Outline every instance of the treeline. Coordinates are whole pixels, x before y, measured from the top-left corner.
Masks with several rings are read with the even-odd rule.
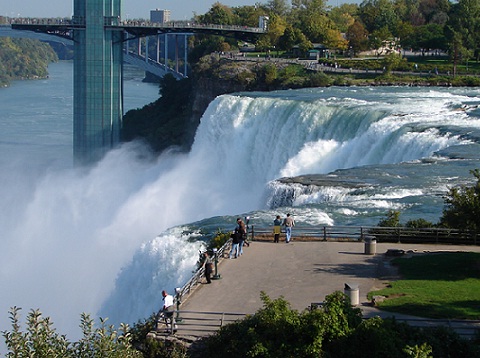
[[[289,51],[296,45],[305,50],[313,48],[313,43],[320,43],[331,49],[351,55],[370,49],[388,48],[394,50],[402,48],[424,53],[431,50],[441,50],[449,53],[454,62],[472,59],[479,60],[480,33],[479,29],[480,17],[480,1],[462,0],[451,2],[443,0],[366,0],[358,4],[345,4],[335,7],[329,7],[326,0],[292,0],[290,5],[288,0],[271,0],[264,4],[257,4],[253,6],[229,7],[217,2],[206,14],[196,16],[196,22],[248,26],[258,26],[259,16],[269,16],[268,33],[261,38],[256,45],[258,49]],[[225,39],[216,50],[227,51],[235,42]]]
[[[37,40],[27,39],[21,39],[4,37],[0,39],[0,85],[4,86],[9,84],[11,80],[20,79],[27,79],[44,78],[48,76],[47,68],[49,63],[57,61],[58,57],[50,46]]]

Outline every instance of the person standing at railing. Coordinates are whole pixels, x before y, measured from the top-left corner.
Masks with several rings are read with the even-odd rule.
[[[277,215],[274,221],[274,225],[273,229],[274,235],[274,243],[278,243],[281,231],[281,225],[282,221],[281,220],[280,215]]]
[[[291,241],[292,229],[295,225],[294,219],[292,218],[290,213],[287,213],[287,215],[283,222],[284,227],[285,225],[286,239],[286,243],[288,243]]]
[[[210,253],[206,252],[204,254],[205,258],[204,267],[204,272],[207,283],[208,284],[212,283],[211,282],[211,275],[213,271],[213,258],[208,254]]]
[[[158,324],[158,320],[163,319],[168,331],[171,328],[174,310],[174,297],[171,295],[166,292],[168,291],[163,290],[162,293],[163,301],[163,305],[160,311],[158,312],[157,317],[157,326]]]
[[[237,218],[237,229],[240,240],[239,245],[239,256],[243,254],[243,246],[245,242],[247,232],[246,230],[246,226],[242,219],[241,218]]]
[[[245,225],[243,225],[244,231],[240,232],[241,228],[241,225],[239,225],[239,221],[243,223],[243,222],[240,217],[237,220],[237,224],[238,224],[231,236],[232,238],[232,246],[229,254],[229,258],[232,259],[233,255],[236,258],[240,256],[240,244],[244,245],[243,244],[243,233],[246,233],[245,229]]]

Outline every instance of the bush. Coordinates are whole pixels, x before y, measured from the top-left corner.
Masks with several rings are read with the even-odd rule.
[[[337,292],[327,296],[323,308],[310,311],[306,310],[300,313],[290,308],[290,304],[282,298],[272,300],[262,291],[261,296],[264,306],[252,316],[248,316],[243,320],[223,327],[214,335],[204,339],[204,349],[200,356],[214,358],[227,356],[231,358],[240,357],[316,357],[322,356],[322,348],[324,341],[333,340],[350,333],[361,321],[361,310],[351,307],[343,293]]]
[[[476,169],[470,171],[478,181],[474,186],[469,187],[465,186],[463,187],[451,188],[445,197],[445,208],[443,212],[443,215],[440,220],[440,224],[445,227],[463,230],[469,230],[475,233],[480,231],[480,169]]]
[[[398,211],[390,210],[386,215],[386,217],[379,222],[377,226],[382,227],[398,227],[400,226],[400,222],[399,218],[400,216],[400,212]]]
[[[48,317],[43,317],[39,310],[32,310],[27,317],[27,332],[21,332],[20,315],[20,308],[14,307],[9,312],[12,325],[12,331],[2,331],[8,351],[5,357],[95,357],[130,358],[143,357],[140,353],[131,346],[131,336],[128,325],[121,324],[119,333],[111,326],[106,326],[106,320],[101,319],[101,326],[95,329],[93,320],[86,314],[81,315],[81,327],[83,334],[83,338],[73,344],[67,340],[65,336],[57,333]]]

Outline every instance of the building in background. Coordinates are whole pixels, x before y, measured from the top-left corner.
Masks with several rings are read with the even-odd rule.
[[[170,10],[164,10],[156,9],[150,11],[150,21],[153,23],[158,23],[162,24],[170,21],[170,17],[171,13]]]

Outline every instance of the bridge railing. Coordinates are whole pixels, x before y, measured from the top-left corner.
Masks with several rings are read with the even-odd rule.
[[[162,29],[169,28],[201,29],[212,30],[240,31],[244,32],[259,33],[263,33],[266,31],[262,28],[234,25],[210,24],[203,24],[192,21],[171,21],[163,23],[152,22],[148,20],[122,20],[117,17],[105,17],[105,26],[144,27],[150,27]],[[10,20],[10,24],[37,25],[84,25],[84,20],[76,18],[12,18]]]

